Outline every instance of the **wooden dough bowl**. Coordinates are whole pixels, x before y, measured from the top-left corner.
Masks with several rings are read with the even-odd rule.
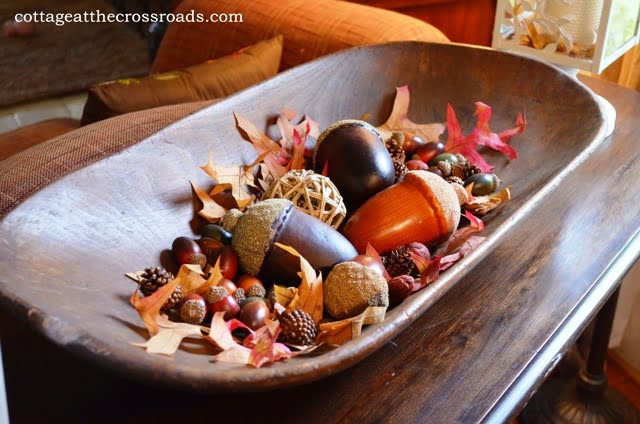
[[[160,131],[136,145],[61,178],[27,199],[0,221],[0,305],[15,317],[26,321],[56,343],[77,354],[120,373],[151,383],[202,391],[256,391],[311,382],[354,365],[400,333],[491,251],[502,236],[532,213],[546,213],[544,197],[603,140],[604,121],[598,101],[589,89],[559,70],[544,63],[488,49],[449,44],[404,42],[352,49],[305,64],[211,106]],[[232,112],[237,111],[274,136],[274,118],[284,106],[308,115],[321,122],[321,130],[336,120],[371,114],[370,122],[379,125],[389,116],[396,86],[409,85],[411,94],[410,118],[418,123],[443,122],[448,101],[454,106],[465,132],[473,128],[474,101],[481,101],[493,107],[492,127],[496,132],[513,126],[518,111],[525,111],[529,126],[525,134],[512,140],[521,157],[513,162],[493,153],[486,156],[502,180],[513,186],[511,203],[486,219],[488,239],[480,248],[443,274],[438,281],[389,312],[385,322],[367,328],[362,336],[337,349],[318,356],[299,358],[258,369],[210,361],[215,351],[204,343],[187,343],[173,358],[149,354],[130,344],[148,338],[139,317],[128,301],[136,286],[122,274],[156,264],[177,235],[193,235],[194,209],[189,178],[206,185],[208,179],[198,167],[205,164],[210,151],[216,164],[227,166],[255,158],[254,150],[238,131]]]

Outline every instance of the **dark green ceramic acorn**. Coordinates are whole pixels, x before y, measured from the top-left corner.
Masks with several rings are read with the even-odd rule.
[[[326,167],[328,176],[338,189],[344,200],[348,214],[352,213],[367,200],[371,197],[394,183],[395,175],[394,165],[381,136],[375,128],[366,122],[358,120],[342,120],[331,125],[319,136],[314,155],[314,171],[322,174]]]
[[[208,224],[203,226],[200,232],[202,237],[211,238],[216,240],[224,244],[229,245],[231,242],[232,234],[224,229],[222,226],[215,224]]]
[[[466,179],[464,185],[466,186],[473,183],[472,194],[474,196],[481,196],[488,195],[492,193],[497,189],[500,182],[498,178],[495,174],[479,173],[473,175]]]
[[[443,153],[438,155],[429,161],[429,166],[437,166],[438,163],[444,161],[450,162],[453,165],[457,164],[459,161],[455,154],[451,153]]]

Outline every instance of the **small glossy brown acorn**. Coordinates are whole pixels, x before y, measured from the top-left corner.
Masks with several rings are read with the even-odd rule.
[[[265,303],[257,301],[253,301],[245,304],[242,309],[239,316],[239,320],[245,324],[254,331],[265,325],[264,319],[269,317],[270,313],[269,309]]]
[[[211,314],[215,314],[217,312],[225,312],[224,319],[228,320],[237,316],[240,311],[240,307],[237,302],[235,298],[231,295],[227,295],[222,299],[210,305]]]
[[[429,166],[426,163],[419,159],[414,159],[407,161],[405,164],[407,168],[411,171],[412,170],[428,170]]]
[[[237,287],[232,281],[226,278],[224,278],[220,281],[219,281],[217,285],[225,288],[229,294],[233,294],[236,291]]]
[[[197,253],[202,253],[201,248],[196,241],[187,237],[178,237],[173,241],[172,248],[172,252],[175,259],[180,265],[187,264],[191,264],[192,256]]]
[[[314,156],[314,171],[321,174],[326,167],[328,176],[338,189],[344,200],[348,213],[353,212],[370,197],[393,184],[395,177],[395,171],[393,162],[378,131],[371,125],[363,121],[355,120],[343,120],[335,123],[325,130],[318,138]]]
[[[460,217],[460,201],[453,185],[433,173],[426,171],[409,171],[401,182],[387,189],[370,199],[354,213],[345,226],[343,233],[359,252],[364,252],[368,241],[379,253],[414,242],[419,242],[428,246],[446,242],[457,227]]]
[[[416,152],[418,148],[425,145],[427,143],[423,139],[413,133],[405,132],[404,137],[403,149],[408,157],[409,156]]]
[[[245,293],[254,285],[258,284],[264,288],[264,286],[262,282],[256,277],[248,274],[244,274],[239,277],[237,281],[237,286],[245,291]]]
[[[235,252],[231,246],[227,246],[225,245],[222,250],[219,257],[220,263],[220,267],[223,277],[233,281],[238,271],[238,258]]]
[[[213,265],[217,259],[221,252],[224,244],[217,240],[212,238],[207,237],[203,237],[197,241],[203,253],[207,258],[208,263]]]
[[[420,147],[416,151],[417,154],[423,162],[428,163],[435,157],[443,153],[444,153],[445,145],[441,142],[430,142]]]
[[[357,256],[350,260],[351,262],[355,262],[370,268],[376,271],[381,275],[384,276],[385,272],[384,266],[382,262],[368,255],[361,254]]]

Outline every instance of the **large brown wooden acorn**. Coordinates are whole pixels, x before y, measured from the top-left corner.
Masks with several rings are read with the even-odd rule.
[[[322,173],[326,165],[327,175],[337,187],[344,200],[348,213],[353,212],[368,199],[375,194],[392,185],[395,177],[395,171],[393,162],[378,131],[371,125],[363,121],[357,120],[342,120],[333,124],[324,131],[318,138],[314,156],[314,168],[317,173]]]
[[[419,242],[429,246],[447,241],[456,229],[460,218],[460,204],[466,202],[464,189],[458,190],[439,176],[430,171],[409,171],[402,181],[372,197],[353,214],[346,224],[343,233],[359,252],[364,252],[368,241],[379,253],[414,242]]]
[[[294,247],[315,269],[326,270],[338,263],[346,261],[358,254],[349,241],[338,232],[323,222],[295,208],[291,201],[284,199],[268,199],[251,206],[240,216],[236,211],[228,214],[229,219],[235,222],[229,230],[233,232],[232,246],[237,254],[241,268],[248,274],[258,276],[263,281],[293,286],[299,284],[300,259],[275,246],[275,242]],[[222,221],[227,229],[226,223],[227,215]]]

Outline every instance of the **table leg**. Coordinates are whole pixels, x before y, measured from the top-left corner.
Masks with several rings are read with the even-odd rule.
[[[9,424],[8,407],[5,385],[4,376],[1,345],[0,343],[0,424]]]
[[[588,356],[585,366],[579,372],[577,378],[565,379],[553,379],[544,383],[522,412],[520,416],[522,424],[535,423],[640,423],[640,412],[623,397],[608,386],[605,370],[605,364],[610,336],[620,288],[618,287],[595,317],[595,325]]]

